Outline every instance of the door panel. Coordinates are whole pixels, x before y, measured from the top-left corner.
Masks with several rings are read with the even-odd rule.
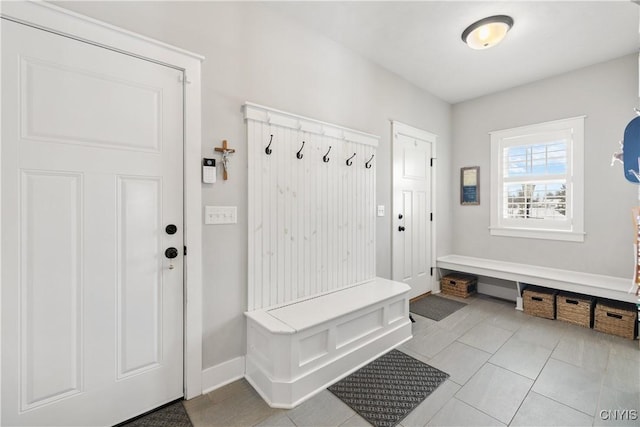
[[[182,396],[183,224],[183,90],[180,71],[68,38],[3,20],[2,32],[2,425],[113,425]],[[181,249],[174,260],[165,259],[164,250],[171,246]],[[178,232],[170,236],[163,230],[168,223],[178,225]]]
[[[404,140],[404,136],[400,136],[401,146],[400,146],[402,162],[404,166],[402,179],[419,182],[427,179],[430,157],[430,150],[428,154],[425,150],[427,148],[423,144],[413,145],[412,141]]]
[[[394,122],[393,141],[393,191],[392,236],[392,276],[394,280],[403,281],[411,286],[410,299],[432,290],[432,282],[430,272],[432,264],[432,245],[431,220],[432,206],[431,183],[431,160],[435,136],[423,131]]]
[[[117,221],[118,236],[117,251],[119,271],[118,280],[117,310],[118,316],[118,379],[123,378],[157,366],[160,361],[161,340],[162,290],[161,235],[158,231],[161,225],[161,181],[155,178],[125,177],[117,176]]]
[[[78,174],[47,173],[23,170],[21,182],[21,217],[20,292],[23,298],[21,310],[20,332],[22,344],[22,373],[23,409],[34,408],[50,401],[79,392],[81,384],[82,312],[82,265],[81,252],[82,230],[81,216],[82,202],[82,177]],[[49,250],[50,242],[55,242],[55,251]]]
[[[411,232],[409,233],[398,231],[398,237],[402,242],[402,251],[399,255],[403,262],[403,267],[401,271],[401,277],[403,281],[410,280],[412,279],[413,264],[414,259],[413,254],[413,236]],[[401,211],[404,217],[400,223],[399,227],[409,228],[409,230],[413,230],[412,218],[413,220],[413,206],[412,208],[413,195],[411,191],[402,191],[402,202],[403,200]]]
[[[103,145],[128,149],[148,150],[157,152],[160,148],[162,102],[162,93],[160,88],[133,81],[127,81],[125,76],[120,75],[114,76],[90,69],[81,61],[67,61],[63,64],[21,57],[21,74],[22,122],[23,138],[37,139],[52,142],[75,143],[85,145]],[[121,126],[135,119],[135,126]],[[91,110],[86,109],[87,104],[92,106]]]
[[[429,220],[430,204],[427,196],[427,192],[423,191],[415,191],[414,196],[415,210],[420,213],[416,218],[413,225],[417,237],[414,241],[414,274],[418,277],[422,277],[429,273],[430,261],[430,233]]]

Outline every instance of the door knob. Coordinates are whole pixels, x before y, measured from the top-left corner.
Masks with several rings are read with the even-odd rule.
[[[172,259],[177,257],[178,255],[178,250],[174,247],[170,247],[165,250],[165,254],[166,258]]]
[[[403,219],[403,214],[399,214],[398,217],[399,219]]]
[[[172,224],[170,224],[166,226],[165,230],[167,234],[172,235],[176,233],[177,232],[177,228],[176,225]]]
[[[403,226],[399,226],[398,229],[398,231],[402,232],[405,231],[405,227]]]

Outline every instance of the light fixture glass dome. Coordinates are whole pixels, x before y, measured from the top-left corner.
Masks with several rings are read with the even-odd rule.
[[[505,15],[497,15],[482,19],[472,24],[463,31],[462,36],[462,40],[472,48],[480,50],[489,48],[494,46],[504,39],[504,38],[513,25],[513,19]]]

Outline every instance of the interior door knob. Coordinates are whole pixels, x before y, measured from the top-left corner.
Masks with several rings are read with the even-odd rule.
[[[172,235],[176,233],[177,231],[177,226],[173,224],[170,224],[166,226],[165,230],[167,234]]]
[[[402,232],[405,231],[405,227],[403,226],[399,226],[398,229],[398,231]]]
[[[178,250],[174,247],[170,247],[165,250],[165,254],[166,258],[172,259],[177,257],[178,255]]]

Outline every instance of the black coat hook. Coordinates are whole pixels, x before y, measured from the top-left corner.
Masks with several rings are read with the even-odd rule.
[[[271,155],[272,151],[270,148],[271,144],[273,140],[273,134],[271,134],[270,137],[270,141],[268,145],[265,149],[265,153],[268,155]]]
[[[352,160],[356,155],[356,153],[354,153],[350,158],[346,160],[346,164],[347,166],[351,166],[352,164]]]
[[[373,153],[371,157],[365,164],[365,168],[369,169],[370,168],[372,167],[371,163],[374,157]]]
[[[328,161],[329,163],[330,157],[329,159],[328,155],[332,147],[330,145],[329,148],[327,152],[323,157],[323,162],[327,163]]]
[[[305,143],[305,141],[303,141],[300,149],[297,153],[296,156],[298,159],[302,159],[303,157],[302,151],[304,147]]]

